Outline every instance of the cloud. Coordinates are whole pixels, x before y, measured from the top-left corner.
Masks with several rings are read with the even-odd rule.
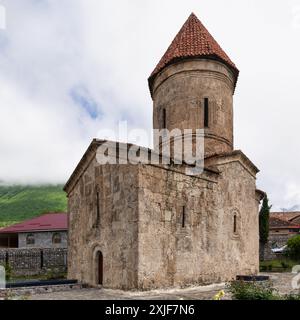
[[[0,180],[28,183],[54,182],[64,182],[71,173],[91,140],[103,129],[117,129],[118,120],[127,120],[129,129],[144,128],[150,132],[152,124],[152,103],[147,84],[147,78],[190,13],[194,11],[241,70],[241,74],[235,96],[235,147],[242,149],[261,170],[258,181],[259,187],[268,192],[274,208],[291,207],[300,203],[300,170],[297,163],[300,156],[298,133],[299,101],[298,88],[300,82],[299,67],[300,44],[298,40],[300,29],[296,27],[298,19],[297,1],[282,2],[250,0],[175,1],[119,0],[106,1],[90,0],[0,0],[6,9],[6,30],[0,30]],[[150,144],[145,138],[143,144]]]

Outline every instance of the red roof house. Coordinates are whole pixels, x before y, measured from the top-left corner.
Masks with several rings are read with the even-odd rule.
[[[0,247],[50,247],[54,244],[58,245],[66,241],[68,228],[68,215],[65,213],[49,213],[5,228],[0,229]]]

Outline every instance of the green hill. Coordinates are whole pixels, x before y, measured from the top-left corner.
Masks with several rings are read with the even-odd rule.
[[[67,200],[66,195],[62,189],[62,185],[47,185],[42,186],[0,186],[0,227],[6,226],[32,218],[48,212],[66,212],[67,208]]]

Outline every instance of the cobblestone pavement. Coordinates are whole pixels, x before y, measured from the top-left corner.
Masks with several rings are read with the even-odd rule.
[[[74,290],[63,292],[59,292],[46,294],[34,295],[29,298],[32,300],[211,300],[221,290],[225,290],[225,284],[218,284],[202,287],[196,287],[185,289],[157,290],[146,292],[126,292],[117,290],[101,289],[88,289]],[[291,283],[295,275],[288,273],[274,273],[268,274],[264,273],[263,275],[269,275],[274,286],[281,294],[285,294],[293,292]],[[227,291],[223,300],[229,300],[230,296]]]
[[[272,273],[266,274],[266,273],[262,275],[266,275],[270,276],[270,280],[272,281],[273,285],[278,291],[281,294],[297,293],[299,292],[299,288],[297,291],[297,289],[293,290],[292,286],[292,282],[293,278],[297,275],[290,273]],[[298,286],[300,286],[300,282],[299,281]]]

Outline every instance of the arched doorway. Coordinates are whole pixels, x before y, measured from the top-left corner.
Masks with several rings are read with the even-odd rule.
[[[97,271],[97,284],[99,285],[103,285],[103,255],[101,251],[98,251],[96,255]]]

